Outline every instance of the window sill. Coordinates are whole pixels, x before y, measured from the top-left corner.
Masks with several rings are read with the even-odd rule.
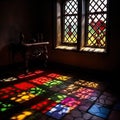
[[[59,45],[61,46],[56,46],[55,50],[56,49],[60,49],[65,50],[77,50],[77,47],[75,46],[67,46]]]
[[[106,53],[106,50],[103,48],[95,48],[87,47],[83,47],[79,50],[81,51],[88,52],[101,53]],[[71,46],[59,45],[60,46],[56,46],[55,49],[66,50],[76,50],[77,52],[77,46]]]
[[[95,48],[87,47],[83,47],[79,50],[82,51],[90,52],[101,53],[106,53],[106,50],[103,48]]]

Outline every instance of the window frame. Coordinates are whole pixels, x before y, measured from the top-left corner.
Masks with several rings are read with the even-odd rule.
[[[65,5],[64,1],[62,2],[59,0],[56,1],[59,2],[61,9],[61,37],[62,35],[60,44],[57,44],[57,32],[56,33],[56,35],[54,35],[54,41],[55,39],[54,43],[55,41],[54,48],[57,49],[63,49],[65,48],[61,46],[66,46],[66,48],[69,48],[65,50],[74,50],[80,52],[89,52],[104,53],[108,53],[108,48],[109,44],[108,39],[108,27],[109,29],[108,25],[109,13],[108,15],[109,7],[109,3],[108,1],[110,0],[107,0],[107,7],[106,16],[107,14],[106,21],[106,47],[104,48],[98,48],[100,47],[96,48],[91,46],[91,47],[86,46],[85,44],[87,36],[88,21],[88,17],[89,1],[91,0],[82,0],[78,1],[78,18],[79,22],[78,20],[77,35],[77,43],[73,44],[67,43],[63,43],[63,38],[64,30],[63,32],[64,28],[63,25],[64,23],[63,18],[64,20],[63,12],[65,12],[64,9],[64,5]],[[57,14],[55,20],[56,22],[53,23],[56,23],[55,27],[56,31],[57,31]],[[72,46],[75,48],[73,49],[69,49],[70,46]],[[84,48],[89,48],[89,50],[84,50]],[[85,21],[82,25],[82,21],[84,19]],[[56,7],[56,15],[57,13],[57,5]],[[82,26],[84,26],[83,30],[82,27]],[[83,11],[84,9],[84,13],[82,13]],[[98,50],[101,49],[101,51]],[[84,6],[85,8],[82,7]],[[81,35],[84,34],[83,36]]]

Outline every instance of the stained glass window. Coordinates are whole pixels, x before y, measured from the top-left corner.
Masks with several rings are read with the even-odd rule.
[[[58,0],[56,8],[57,10],[57,27],[56,25],[57,31],[57,36],[56,48],[71,50],[85,51],[104,52],[105,52],[107,47],[107,37],[106,39],[107,33],[107,15],[108,11],[107,4],[107,0],[87,0],[89,1],[83,0],[80,1],[76,0],[67,0],[60,2],[62,1]],[[70,48],[71,46],[75,48]]]
[[[65,8],[64,6],[65,12],[64,17],[65,15],[64,20],[64,41],[62,42],[69,43],[77,43],[77,33],[78,19],[78,14],[77,16],[78,10],[78,4],[77,0],[69,0],[71,1],[67,1],[65,4]]]
[[[106,27],[107,11],[107,0],[90,0],[89,4],[88,17],[88,30],[87,41],[86,45],[88,46],[95,47],[106,47]]]

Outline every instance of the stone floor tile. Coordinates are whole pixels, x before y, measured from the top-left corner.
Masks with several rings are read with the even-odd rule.
[[[81,100],[80,106],[79,104],[78,109],[83,111],[87,111],[89,108],[93,103],[92,101],[88,100],[83,100],[82,102]]]
[[[97,103],[99,103],[105,106],[111,106],[115,103],[116,99],[112,94],[105,92],[99,97],[99,100],[98,98]]]

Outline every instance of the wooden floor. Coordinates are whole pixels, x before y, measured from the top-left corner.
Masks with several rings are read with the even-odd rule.
[[[98,72],[81,70],[76,69],[71,69],[67,67],[63,69],[62,67],[54,67],[50,66],[46,68],[34,68],[30,69],[29,73],[25,73],[23,69],[19,67],[16,67],[8,69],[1,70],[0,83],[0,120],[120,120],[120,104],[119,93],[115,85],[118,83],[115,83],[114,77],[112,77],[107,74]]]

